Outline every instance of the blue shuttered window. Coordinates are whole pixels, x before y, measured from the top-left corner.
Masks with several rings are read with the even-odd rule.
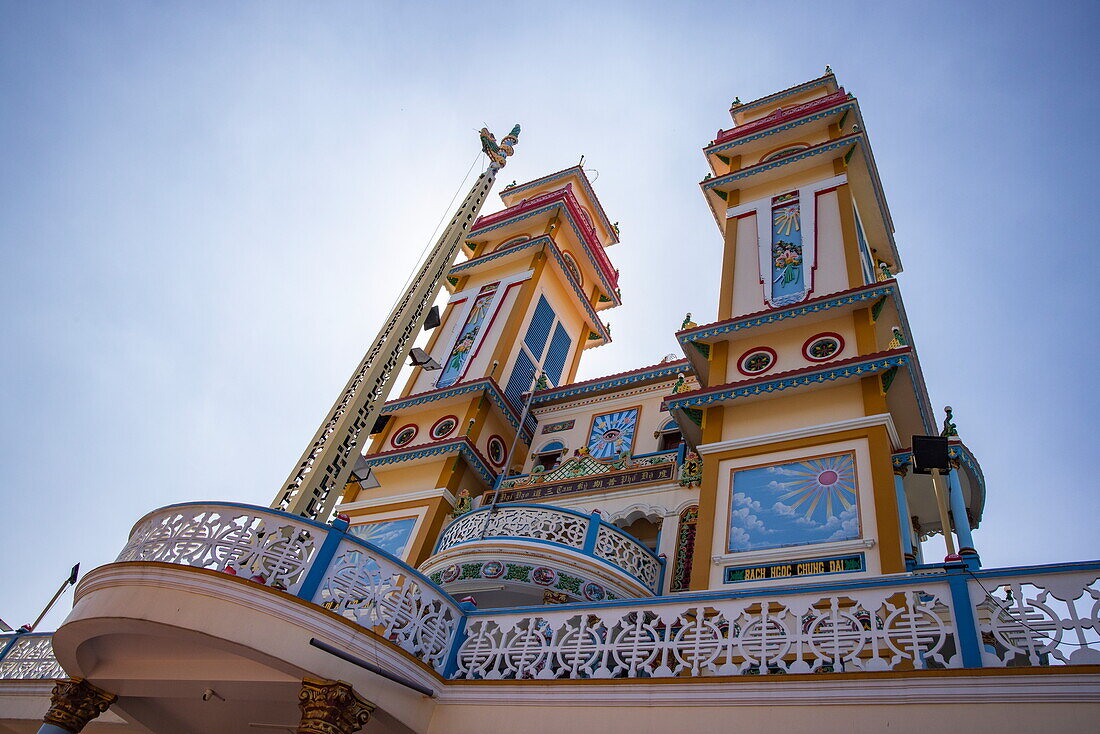
[[[523,394],[531,390],[535,377],[536,368],[534,363],[525,350],[520,349],[517,359],[505,391],[505,397],[512,406],[519,410],[523,404],[522,399]]]
[[[555,318],[555,313],[544,296],[540,296],[540,298],[525,336],[524,343],[536,359],[542,356],[552,326]]]
[[[556,386],[560,385],[562,373],[572,340],[560,322],[556,328],[544,361],[544,371],[552,384]]]

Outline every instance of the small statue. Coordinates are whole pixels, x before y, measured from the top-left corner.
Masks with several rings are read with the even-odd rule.
[[[673,386],[672,393],[673,395],[690,391],[686,383],[686,375],[682,372],[678,372],[676,381]]]
[[[888,279],[893,278],[893,274],[890,270],[889,265],[885,262],[880,260],[878,262],[880,273],[878,280],[882,281]]]
[[[614,222],[612,226],[617,236],[621,234],[619,222],[617,221],[615,222]]]
[[[540,373],[539,377],[534,387],[535,390],[545,390],[551,388],[548,378],[545,373]]]
[[[946,415],[943,422],[943,429],[940,435],[944,437],[958,437],[957,425],[953,421],[953,414],[951,405],[944,408]]]
[[[832,70],[830,65],[827,64],[825,67],[825,75],[828,75],[833,74],[833,70]]]
[[[618,470],[626,468],[627,463],[631,457],[631,453],[629,449],[625,449],[618,454],[616,458],[611,461],[611,468]]]
[[[898,326],[892,326],[892,339],[888,345],[888,348],[893,349],[902,347],[907,345],[905,338]]]
[[[697,325],[692,319],[692,315],[689,311],[686,316],[681,325],[680,330],[684,330],[697,327]]]
[[[683,487],[699,487],[701,483],[703,463],[697,452],[689,451],[686,456],[680,471],[679,480],[679,485]]]
[[[452,517],[457,518],[471,511],[472,507],[472,499],[468,489],[462,489],[457,496],[457,503],[452,514]]]
[[[731,105],[731,107],[735,107],[740,106],[743,104],[739,97],[739,96],[735,97]]]
[[[709,180],[713,178],[713,174],[709,171],[705,176],[703,180],[705,181]]]

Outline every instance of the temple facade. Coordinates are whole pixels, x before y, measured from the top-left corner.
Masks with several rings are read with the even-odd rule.
[[[530,731],[658,732],[739,726],[838,732],[855,729],[923,731],[940,719],[957,729],[1093,731],[1100,711],[1100,561],[1002,569],[984,568],[972,533],[981,523],[987,492],[980,464],[960,437],[950,409],[933,409],[902,299],[900,251],[858,103],[829,70],[817,79],[730,108],[732,123],[702,148],[709,171],[700,185],[724,245],[714,265],[719,312],[670,323],[683,353],[601,378],[577,381],[584,352],[612,340],[602,312],[620,305],[619,232],[580,165],[502,188],[500,211],[480,214],[485,195],[517,141],[518,127],[500,143],[482,131],[490,163],[391,319],[269,509],[226,502],[169,506],[140,517],[116,562],[88,572],[76,587],[74,610],[54,634],[23,630],[0,639],[0,729],[11,731],[439,733]],[[414,363],[406,382],[384,397],[397,375],[368,361],[385,349]],[[942,535],[948,556],[932,558],[924,541]],[[382,397],[370,404],[360,387],[373,379]],[[411,336],[423,328],[431,334],[422,349],[411,349]],[[439,292],[446,303],[437,316],[424,308]]]

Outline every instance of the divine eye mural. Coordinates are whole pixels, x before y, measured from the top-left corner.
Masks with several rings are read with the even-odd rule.
[[[374,545],[396,557],[401,558],[409,541],[417,518],[413,517],[367,523],[350,527],[348,532],[358,538]]]
[[[794,192],[774,198],[772,207],[771,292],[771,302],[777,306],[799,302],[806,296],[808,289],[803,271],[803,244],[798,193]]]
[[[637,424],[639,408],[632,408],[627,410],[595,416],[588,441],[588,449],[591,456],[598,459],[609,459],[617,456],[624,451],[631,451]]]
[[[443,371],[436,383],[437,387],[447,387],[455,383],[461,375],[475,343],[483,323],[488,313],[496,292],[496,286],[490,286],[478,295],[455,344],[443,367]]]
[[[813,459],[735,471],[731,489],[728,552],[738,552],[860,538],[859,512],[854,456],[851,452]]]

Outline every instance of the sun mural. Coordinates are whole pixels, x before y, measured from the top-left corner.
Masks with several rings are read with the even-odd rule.
[[[627,410],[600,415],[594,418],[588,444],[589,454],[598,459],[607,459],[616,457],[625,450],[631,450],[636,429],[638,414],[638,408],[633,408]]]
[[[858,501],[854,456],[850,452],[825,457],[736,471],[733,478],[730,501],[729,551],[734,552],[855,539],[860,533]]]

